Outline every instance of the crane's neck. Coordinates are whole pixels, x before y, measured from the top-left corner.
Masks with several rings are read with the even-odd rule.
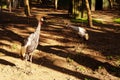
[[[35,32],[40,33],[42,22],[40,21],[39,20],[38,25]]]
[[[68,25],[69,27],[76,31],[79,31],[79,28],[75,26],[71,25]]]

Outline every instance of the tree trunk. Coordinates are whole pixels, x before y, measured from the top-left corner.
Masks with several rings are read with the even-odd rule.
[[[83,1],[85,0],[70,0],[68,12],[69,14],[73,14],[72,15],[75,19],[79,19],[84,17],[84,14],[83,16],[84,12],[84,6],[85,8],[84,3]]]
[[[72,9],[73,9],[73,5],[72,0],[69,0],[69,3],[68,14],[73,14]]]
[[[107,10],[110,9],[110,4],[109,0],[103,0],[103,10]]]
[[[11,8],[12,4],[11,6],[11,0],[7,0],[7,7],[9,10],[9,12],[12,12],[12,6]]]
[[[24,0],[24,7],[25,13],[27,16],[31,16],[29,3],[29,0]]]
[[[109,0],[111,10],[113,7],[113,0]]]
[[[16,9],[18,5],[18,0],[11,0],[13,1],[12,4],[13,2],[12,6],[15,10]]]
[[[2,12],[2,0],[0,0],[0,12]]]
[[[87,10],[88,22],[89,26],[92,27],[93,27],[92,19],[91,14],[91,12],[88,0],[85,0],[85,2]]]
[[[91,7],[91,11],[95,11],[95,8],[96,0],[91,0],[91,5],[90,3]]]
[[[57,11],[58,5],[58,0],[55,0],[55,8]]]

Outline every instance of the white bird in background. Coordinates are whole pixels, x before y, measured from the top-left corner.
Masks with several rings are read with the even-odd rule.
[[[21,49],[21,53],[20,54],[22,59],[26,59],[26,62],[28,59],[31,63],[32,61],[32,56],[33,54],[32,53],[37,47],[39,43],[39,39],[41,27],[43,20],[44,22],[44,17],[43,17],[39,20],[38,25],[34,33],[30,34],[28,38],[26,39],[24,44]]]
[[[89,35],[86,29],[82,27],[76,26],[71,25],[67,23],[66,26],[66,27],[73,28],[71,29],[75,31],[75,33],[76,33],[82,38],[85,40],[88,40],[89,39]]]

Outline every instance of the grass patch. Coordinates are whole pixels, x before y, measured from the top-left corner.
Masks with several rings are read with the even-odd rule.
[[[73,61],[74,60],[69,57],[66,58],[66,59],[68,63],[72,63]]]
[[[7,9],[7,7],[6,3],[2,2],[2,9]]]
[[[78,71],[85,72],[86,70],[86,68],[82,66],[76,66],[76,70]]]
[[[120,25],[120,18],[116,18],[115,20],[114,18],[114,22],[119,23]]]
[[[14,44],[10,47],[14,50],[17,49],[17,45],[15,44]]]
[[[91,80],[93,79],[85,78],[83,79],[86,80]]]
[[[111,60],[113,59],[113,56],[106,56],[106,59]]]
[[[71,22],[78,23],[87,23],[88,22],[87,18],[81,18],[79,19],[71,19]],[[102,24],[102,21],[101,20],[93,19],[92,18],[93,23],[97,23]]]
[[[71,22],[79,23],[83,23],[81,22],[86,23],[88,22],[86,18],[83,18],[79,19],[71,19]]]
[[[103,24],[101,20],[94,19],[92,20],[94,24],[95,23]]]

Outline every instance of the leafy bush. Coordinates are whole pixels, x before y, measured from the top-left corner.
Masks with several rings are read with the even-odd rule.
[[[116,18],[115,20],[114,18],[114,22],[119,23],[120,25],[120,18]]]

